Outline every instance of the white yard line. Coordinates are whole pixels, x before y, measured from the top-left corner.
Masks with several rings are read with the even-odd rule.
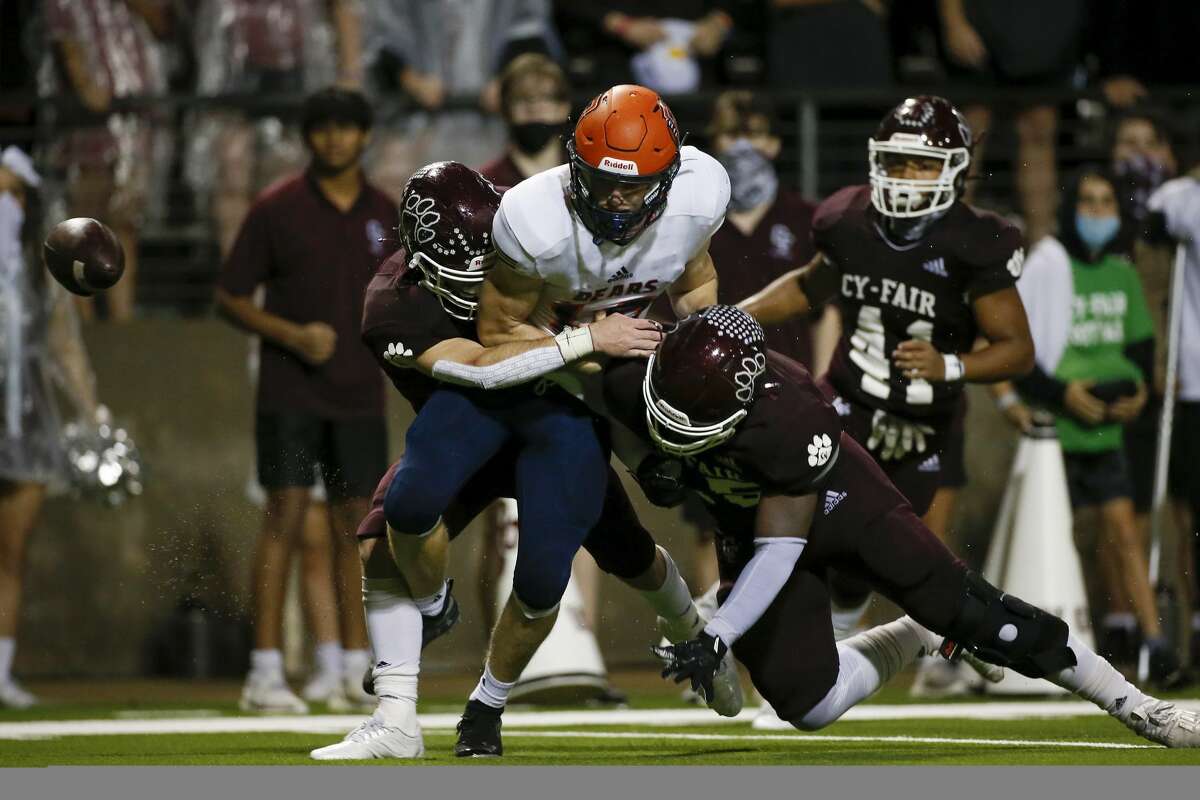
[[[849,742],[876,743],[950,744],[959,745],[1084,748],[1107,749],[1160,749],[1158,745],[1128,744],[1124,743],[1039,740],[957,738],[896,736],[847,736],[812,734],[785,735],[781,734],[742,735],[734,734],[710,734],[667,732],[653,733],[631,732],[545,731],[506,731],[504,736],[513,737],[578,738],[591,739],[662,739],[696,741],[782,741],[800,744],[819,743],[845,743]]]
[[[200,717],[9,722],[0,724],[0,739],[38,739],[67,736],[253,733],[304,733],[343,734],[361,722],[364,716],[323,715],[287,717]],[[1060,718],[1100,715],[1104,712],[1090,704],[1078,701],[1025,702],[943,704],[863,705],[850,710],[842,719],[849,721],[928,719],[1013,720],[1035,718]],[[547,711],[521,711],[511,708],[505,715],[505,731],[533,728],[590,726],[638,726],[675,727],[750,722],[755,712],[749,708],[733,719],[722,718],[705,709],[684,709]],[[452,729],[458,721],[457,713],[421,714],[421,724],[426,730]],[[788,736],[803,741],[854,741],[855,737]],[[1180,706],[1200,709],[1200,701],[1183,701]],[[630,737],[654,737],[658,734],[631,732]],[[893,741],[887,737],[863,739],[867,741]],[[684,734],[688,736],[721,736],[725,734]],[[746,734],[744,738],[764,738],[756,734]],[[1093,746],[1093,743],[1081,743],[1067,746]],[[579,731],[563,735],[590,735]],[[600,738],[616,734],[599,734]]]

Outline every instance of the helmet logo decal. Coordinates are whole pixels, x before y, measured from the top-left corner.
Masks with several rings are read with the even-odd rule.
[[[1013,253],[1006,265],[1008,272],[1015,278],[1020,278],[1022,272],[1025,255],[1024,248],[1018,247]]]
[[[638,165],[633,161],[614,158],[610,156],[606,156],[601,159],[598,168],[603,170],[620,174],[639,175]]]
[[[905,103],[896,109],[894,116],[898,124],[905,127],[922,128],[932,123],[935,113],[933,105],[928,103],[917,104],[913,103]],[[919,115],[913,116],[908,113],[914,106],[920,110]]]
[[[424,198],[414,192],[406,198],[403,213],[415,219],[413,236],[416,244],[425,244],[431,241],[436,235],[434,227],[440,222],[441,217],[440,213],[434,210],[435,202],[433,198]]]
[[[738,388],[735,393],[738,400],[745,404],[750,403],[753,399],[755,384],[758,377],[762,375],[766,367],[766,357],[764,353],[758,352],[751,356],[742,357],[741,368],[733,374],[733,379]]]
[[[815,467],[824,465],[829,459],[832,453],[832,439],[826,434],[814,435],[812,442],[807,447],[808,458],[807,462],[810,467]]]

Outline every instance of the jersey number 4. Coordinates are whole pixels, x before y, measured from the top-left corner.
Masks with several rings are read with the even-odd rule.
[[[865,393],[883,400],[891,400],[892,388],[890,380],[893,367],[887,347],[885,331],[880,307],[865,305],[860,307],[855,330],[849,339],[852,347],[849,354],[851,360],[862,372],[860,386]],[[933,385],[920,378],[907,381],[905,388],[905,403],[912,405],[927,405],[933,402]],[[908,339],[931,341],[933,334],[933,321],[923,319],[912,322],[906,329]]]

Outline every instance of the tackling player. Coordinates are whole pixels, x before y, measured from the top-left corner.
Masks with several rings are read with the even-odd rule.
[[[1019,230],[999,217],[960,202],[971,156],[972,136],[964,118],[952,104],[940,97],[920,96],[905,100],[886,115],[868,144],[869,183],[840,190],[818,206],[812,229],[817,254],[805,267],[792,271],[739,305],[763,324],[772,324],[836,300],[844,322],[841,340],[821,388],[841,414],[847,433],[873,453],[918,514],[925,515],[941,482],[942,462],[956,416],[963,414],[963,383],[993,382],[1024,375],[1032,368],[1034,351],[1023,306],[1015,287],[1025,254]],[[839,578],[836,594],[839,628],[853,630],[870,596],[851,580]],[[986,343],[972,350],[978,337]]]
[[[541,392],[520,385],[587,354],[578,341],[547,337],[485,349],[474,337],[475,296],[493,260],[490,229],[501,195],[488,181],[459,163],[443,162],[420,169],[404,187],[400,229],[403,248],[382,266],[367,289],[362,337],[394,384],[419,413],[407,434],[405,455],[384,476],[358,532],[364,572],[364,603],[376,661],[369,678],[381,702],[374,715],[338,743],[312,752],[315,759],[419,757],[424,749],[415,707],[420,649],[455,624],[459,612],[444,576],[447,543],[482,509],[499,497],[515,495],[522,508],[521,541],[512,596],[494,632],[485,675],[469,701],[455,752],[459,755],[500,755],[499,717],[507,691],[550,628],[580,539],[599,563],[642,593],[677,641],[694,634],[701,624],[673,561],[641,527],[599,443],[593,429],[594,419],[580,403],[559,391]],[[613,314],[585,330],[598,353],[636,355],[649,353],[662,335],[654,323]],[[740,710],[740,687],[726,679],[722,714]]]
[[[676,457],[680,483],[701,496],[719,523],[717,546],[723,585],[721,607],[696,639],[656,650],[666,663],[664,673],[709,693],[713,671],[730,648],[747,668],[757,689],[784,720],[805,731],[827,726],[921,655],[969,653],[978,660],[1051,681],[1096,704],[1141,736],[1172,747],[1200,747],[1200,716],[1145,694],[1072,634],[1066,621],[1002,592],[971,571],[934,536],[864,448],[842,428],[842,421],[802,365],[766,349],[762,328],[735,306],[713,306],[675,325],[647,364],[631,360],[607,369],[604,390],[613,413],[663,453]],[[831,568],[856,572],[910,615],[835,643],[830,620],[826,572]],[[1001,677],[983,668],[986,678]]]

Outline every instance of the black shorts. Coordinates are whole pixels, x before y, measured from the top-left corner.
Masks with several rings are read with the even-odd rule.
[[[1161,412],[1161,401],[1156,399],[1147,403],[1142,413],[1123,429],[1123,447],[1129,470],[1135,508],[1139,513],[1145,513],[1150,510],[1153,500],[1153,490],[1155,475],[1158,426]],[[1177,426],[1176,434],[1180,433]]]
[[[288,412],[265,412],[257,414],[255,431],[259,483],[268,491],[290,487],[311,487],[315,481],[315,467],[320,468],[329,499],[333,501],[350,498],[369,498],[381,476],[388,468],[387,453],[388,445],[386,423],[383,417],[363,417],[332,419],[304,413]]]
[[[964,392],[963,401],[958,406],[954,414],[941,456],[941,487],[963,489],[968,483],[965,461],[965,427],[967,406]]]
[[[1096,453],[1064,453],[1064,462],[1070,500],[1073,509],[1100,505],[1116,499],[1133,497],[1133,487],[1124,450],[1118,449]]]

